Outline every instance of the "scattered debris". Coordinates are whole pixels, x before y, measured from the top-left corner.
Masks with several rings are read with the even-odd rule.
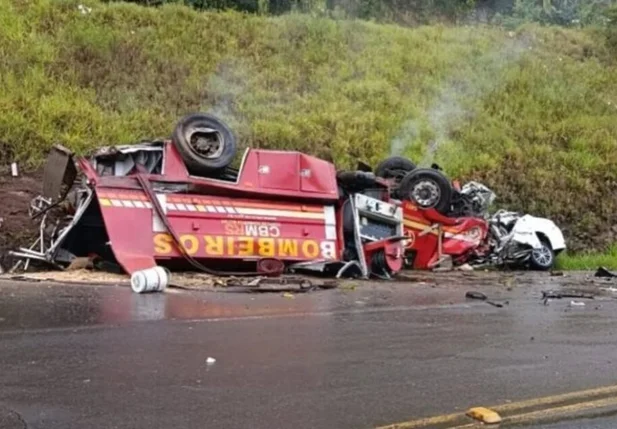
[[[509,305],[509,301],[506,301],[503,303],[496,302],[488,299],[486,295],[482,293],[473,291],[470,291],[466,293],[465,297],[469,299],[480,300],[485,301],[486,303],[499,308],[503,308],[504,306],[505,305]]]
[[[499,308],[503,308],[505,304],[506,305],[509,305],[509,301],[505,301],[503,304],[501,303],[496,302],[487,300],[486,302],[491,305]]]
[[[580,299],[595,299],[594,295],[588,293],[576,292],[564,292],[546,291],[542,291],[542,297],[543,303],[546,307],[551,299],[575,298]]]
[[[292,299],[296,298],[295,297],[292,293],[286,292],[281,295],[285,298]]]
[[[67,271],[71,271],[87,269],[92,269],[93,267],[93,262],[91,258],[87,257],[78,257],[74,259],[73,259],[69,265],[66,269]]]
[[[613,278],[617,277],[617,274],[614,273],[608,270],[607,268],[603,267],[599,267],[595,273],[595,277],[609,278]]]
[[[574,292],[568,293],[549,291],[542,291],[542,299],[556,299],[569,298],[590,299],[594,299],[594,295]]]
[[[11,173],[12,177],[17,177],[19,176],[19,172],[18,165],[16,162],[12,162],[14,163],[11,163]]]
[[[153,268],[134,272],[131,277],[131,287],[134,293],[162,292],[168,286],[171,275],[168,269],[158,266]]]
[[[565,273],[562,271],[551,271],[550,275],[554,277],[560,277],[565,276]]]
[[[206,360],[206,362],[208,365],[212,365],[212,364],[216,363],[216,359],[212,357],[208,357]]]
[[[478,292],[471,291],[466,293],[465,297],[470,299],[479,300],[487,300],[487,296],[485,294]]]
[[[572,307],[577,306],[584,306],[587,305],[583,302],[579,301],[571,301],[569,305]]]
[[[456,269],[460,271],[474,271],[474,268],[470,265],[467,263],[464,264],[459,266]]]

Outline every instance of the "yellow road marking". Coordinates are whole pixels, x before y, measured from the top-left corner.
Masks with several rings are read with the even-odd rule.
[[[617,397],[609,398],[556,407],[525,413],[513,415],[502,420],[500,427],[507,427],[511,425],[530,424],[547,421],[547,419],[556,418],[560,416],[566,416],[574,413],[613,406],[617,406]],[[478,423],[471,423],[467,424],[447,428],[449,429],[469,429],[478,427]]]
[[[515,411],[536,406],[553,404],[562,402],[580,400],[585,399],[589,399],[596,396],[608,395],[613,394],[617,394],[617,385],[604,387],[569,393],[538,398],[491,407],[490,408],[502,414],[509,411]]]
[[[581,411],[613,405],[617,405],[617,397],[597,399],[598,396],[617,395],[617,385],[603,387],[557,395],[531,399],[517,402],[487,407],[503,416],[503,423],[512,422],[519,418],[538,418],[542,415]],[[455,413],[398,423],[377,428],[378,429],[405,429],[428,428],[437,426],[446,428],[467,428],[476,427],[477,423],[465,424],[469,421],[464,413]],[[532,409],[537,407],[546,407],[552,405],[552,407],[536,410]],[[526,409],[531,409],[527,413],[520,412]],[[572,404],[562,405],[568,402],[577,402]],[[508,417],[503,414],[510,414]],[[449,424],[453,426],[444,426]]]
[[[455,414],[451,414],[438,416],[405,422],[402,422],[386,426],[379,427],[376,429],[405,429],[428,428],[433,426],[442,425],[449,423],[453,423],[460,419],[465,418],[464,414],[457,413]]]

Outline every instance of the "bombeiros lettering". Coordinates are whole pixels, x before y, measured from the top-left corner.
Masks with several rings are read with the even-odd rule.
[[[183,234],[179,236],[180,243],[188,255],[195,256],[214,257],[218,256],[229,257],[268,257],[314,259],[337,259],[335,241],[323,240],[268,237],[259,236],[259,229],[256,229],[258,236],[222,236]],[[178,251],[172,236],[166,233],[154,234],[153,242],[155,254],[163,256],[171,254]]]

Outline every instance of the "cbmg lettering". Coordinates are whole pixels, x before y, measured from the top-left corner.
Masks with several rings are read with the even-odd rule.
[[[232,221],[223,221],[225,229],[227,235],[247,236],[256,237],[280,237],[281,235],[280,227],[275,224],[269,224],[248,222]]]
[[[296,259],[337,259],[335,241],[321,240],[285,238],[243,236],[218,236],[185,234],[179,236],[179,241],[186,252],[191,256],[212,257],[270,257]],[[173,239],[170,234],[160,233],[153,236],[155,254],[162,256],[169,255],[178,251]]]

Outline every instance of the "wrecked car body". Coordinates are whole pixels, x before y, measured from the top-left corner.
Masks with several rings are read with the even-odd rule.
[[[502,265],[525,266],[538,270],[548,270],[554,267],[556,256],[566,248],[565,240],[562,232],[552,220],[500,210],[489,218],[490,231],[488,239],[488,247],[484,253],[478,252],[470,262],[474,265]]]
[[[247,149],[238,168],[231,167],[236,151],[235,137],[223,122],[209,115],[197,114],[185,117],[177,124],[171,140],[144,142],[134,145],[103,148],[88,157],[76,157],[64,148],[54,147],[48,158],[43,195],[38,200],[34,215],[41,218],[41,240],[29,249],[20,249],[11,253],[15,257],[42,260],[62,269],[79,257],[94,257],[119,266],[120,270],[130,274],[160,266],[179,269],[190,268],[218,275],[276,275],[289,271],[314,271],[336,275],[391,277],[403,268],[403,240],[402,209],[390,200],[387,182],[370,173],[358,171],[337,173],[333,164],[299,152]],[[57,207],[63,207],[65,214],[49,224],[48,215]]]
[[[451,182],[440,170],[439,166],[434,165],[430,168],[418,168],[410,161],[400,157],[391,157],[377,166],[376,173],[391,183],[392,198],[403,200],[405,233],[409,238],[406,249],[406,265],[418,269],[429,269],[437,267],[446,259],[450,259],[454,265],[468,264],[472,266],[507,266],[545,270],[553,268],[558,254],[566,249],[563,233],[555,223],[548,219],[501,210],[490,216],[489,210],[496,196],[489,188],[479,182],[469,182],[462,187],[456,182]]]

